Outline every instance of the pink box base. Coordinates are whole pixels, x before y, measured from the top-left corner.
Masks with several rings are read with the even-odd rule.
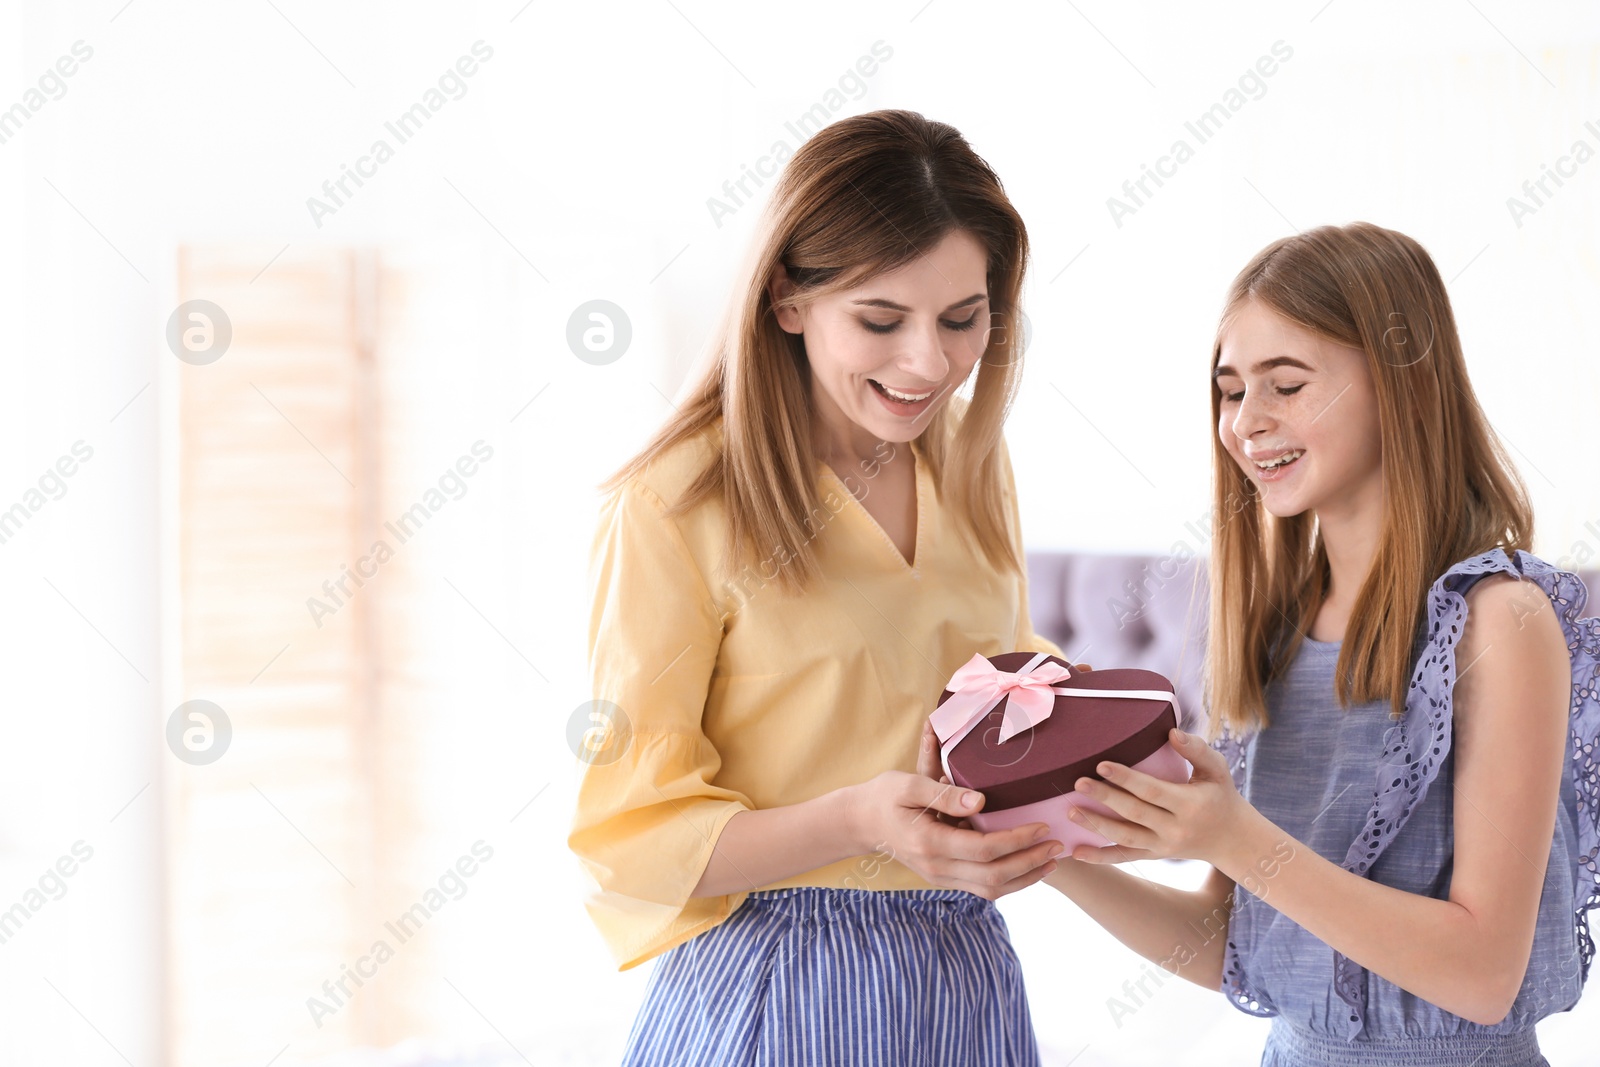
[[[1110,809],[1075,790],[1071,792],[1026,805],[994,812],[981,812],[969,818],[975,828],[986,832],[1008,829],[1033,823],[1047,823],[1051,829],[1048,839],[1061,840],[1066,850],[1062,857],[1070,856],[1071,849],[1081,844],[1103,847],[1111,844],[1106,838],[1082,825],[1072,822],[1069,817],[1071,811],[1078,806],[1106,816],[1117,817]],[[1142,761],[1132,765],[1134,769],[1168,781],[1187,782],[1192,774],[1192,766],[1167,743]]]

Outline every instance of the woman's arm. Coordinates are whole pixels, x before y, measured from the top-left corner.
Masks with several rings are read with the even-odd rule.
[[[958,819],[981,809],[982,795],[942,785],[920,775],[890,771],[858,785],[840,789],[798,804],[739,812],[726,822],[692,896],[717,896],[750,890],[848,858],[870,854],[904,863],[932,884],[965,890],[992,900],[1038,881],[1056,868],[1052,858],[1061,852],[1060,842],[1039,840],[1048,830],[1042,823],[989,833],[958,827],[938,818],[941,814]]]
[[[1265,883],[1273,907],[1355,962],[1443,1009],[1486,1026],[1502,1021],[1514,1002],[1528,965],[1559,795],[1571,678],[1565,642],[1548,600],[1534,583],[1486,579],[1470,592],[1468,623],[1456,652],[1454,845],[1450,896],[1443,900],[1398,890],[1350,873],[1284,833],[1236,794],[1222,757],[1196,739],[1173,732],[1180,751],[1196,766],[1195,780],[1185,786],[1162,782],[1116,764],[1102,765],[1111,785],[1081,779],[1079,787],[1110,806],[1122,818],[1084,820],[1122,848],[1076,850],[1077,858],[1106,863],[1148,856],[1180,856],[1207,860],[1235,880],[1258,874],[1272,857],[1291,850]]]
[[[802,803],[758,810],[747,796],[717,782],[722,759],[701,725],[723,638],[723,621],[693,553],[658,495],[634,481],[606,500],[591,550],[592,599],[589,650],[596,710],[614,752],[584,761],[569,844],[590,871],[613,913],[627,917],[642,905],[677,909],[686,927],[712,918],[725,903],[712,899],[752,890],[846,858],[873,853],[898,860],[932,883],[993,898],[1043,878],[1056,842],[1038,842],[1041,824],[988,835],[942,822],[937,813],[968,815],[982,804],[959,807],[965,794],[905,772],[890,772]]]

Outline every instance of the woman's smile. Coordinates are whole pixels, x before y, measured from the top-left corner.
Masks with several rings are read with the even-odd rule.
[[[890,387],[874,379],[868,379],[869,385],[887,410],[898,417],[911,418],[924,413],[938,400],[941,391],[936,388],[913,392]]]

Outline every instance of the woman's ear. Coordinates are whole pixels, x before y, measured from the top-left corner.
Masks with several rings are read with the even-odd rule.
[[[793,293],[793,285],[783,264],[779,263],[775,267],[768,284],[768,293],[780,328],[792,334],[799,334],[803,332],[800,313],[797,308],[780,304]]]

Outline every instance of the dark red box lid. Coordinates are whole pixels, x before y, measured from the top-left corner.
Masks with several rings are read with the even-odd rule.
[[[998,740],[1005,708],[1004,699],[951,751],[948,762],[953,783],[985,793],[984,811],[1004,810],[1072,792],[1079,777],[1101,779],[1095,768],[1103,759],[1131,766],[1149,756],[1169,740],[1170,731],[1178,725],[1172,701],[1126,698],[1057,695],[1050,718],[1002,743]],[[1073,676],[1057,684],[1063,688],[1173,691],[1172,682],[1157,672],[1135,669],[1114,669],[1079,672],[1052,655],[1047,661],[1070,669]],[[987,658],[998,670],[1017,673],[1036,654],[1015,651]],[[953,694],[945,689],[937,702],[941,704]]]

